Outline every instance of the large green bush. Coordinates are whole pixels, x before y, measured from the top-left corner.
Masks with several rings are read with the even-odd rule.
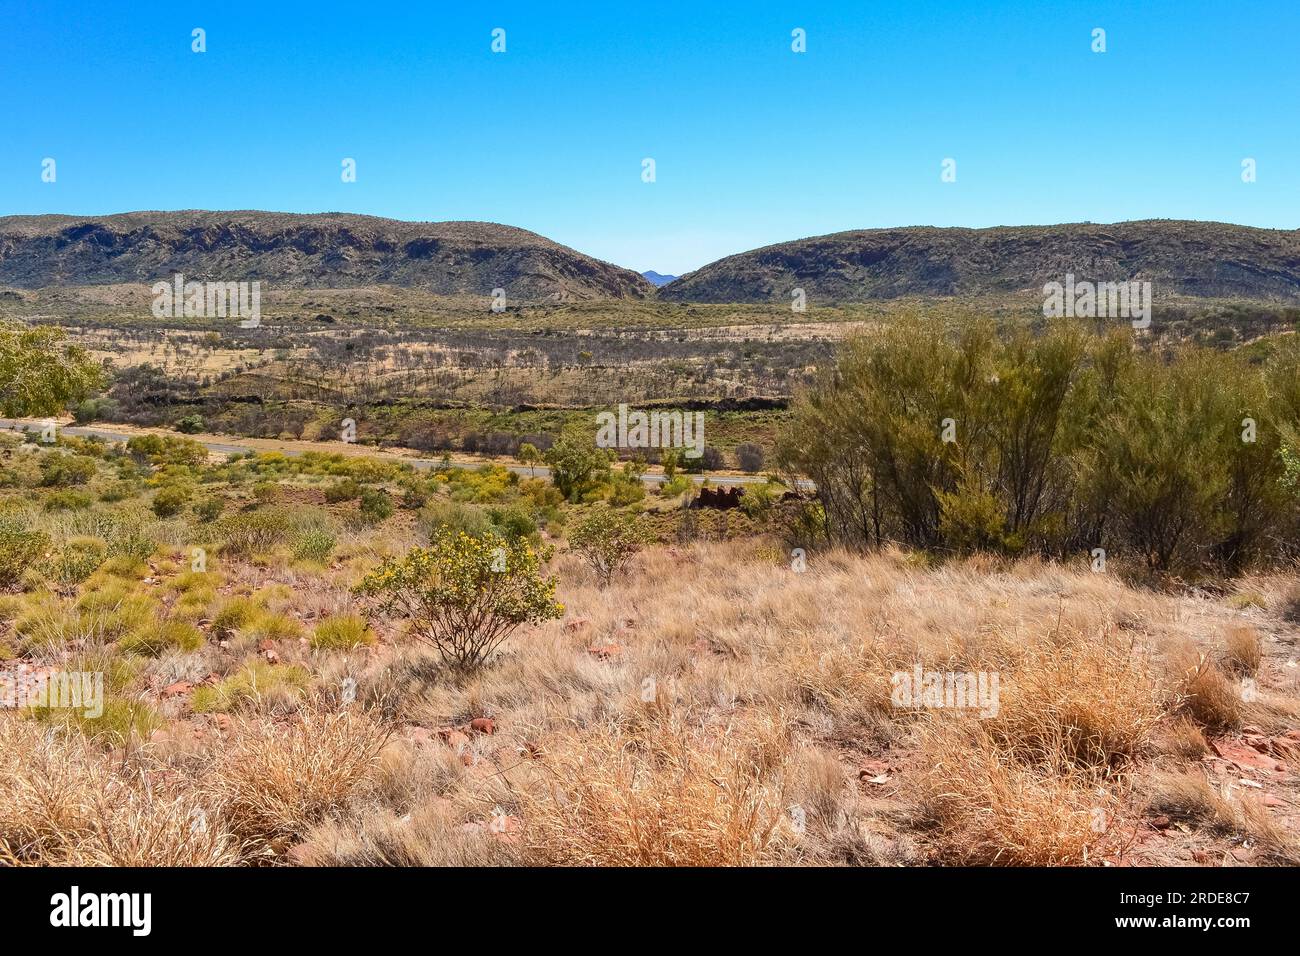
[[[847,343],[836,366],[798,400],[778,446],[781,465],[814,480],[824,538],[851,546],[878,546],[891,541],[931,550],[1072,555],[1097,547],[1136,558],[1153,571],[1183,573],[1213,567],[1233,574],[1259,558],[1287,555],[1300,522],[1295,465],[1300,416],[1300,348],[1291,336],[1277,341],[1266,361],[1254,365],[1241,353],[1186,346],[1167,352],[1139,348],[1127,330],[1101,335],[1071,322],[999,336],[987,321],[961,322],[952,329],[908,319],[867,333]]]

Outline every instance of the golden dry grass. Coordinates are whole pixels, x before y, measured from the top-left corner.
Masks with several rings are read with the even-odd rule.
[[[208,812],[195,790],[175,786],[175,781],[155,777],[144,767],[113,766],[91,743],[78,736],[58,733],[33,721],[13,718],[0,719],[0,862],[12,865],[206,866],[235,864],[241,858],[237,841]]]
[[[221,750],[205,780],[205,791],[232,831],[248,844],[272,853],[281,853],[315,826],[343,807],[349,794],[374,767],[387,733],[367,716],[349,711],[331,711],[306,707],[283,722],[249,722],[229,747]]]
[[[606,591],[572,555],[555,559],[566,618],[516,633],[492,665],[468,677],[449,678],[391,628],[380,628],[378,644],[351,650],[316,648],[291,636],[277,641],[277,662],[234,633],[195,652],[153,658],[135,674],[132,692],[149,697],[174,680],[227,679],[251,666],[307,672],[306,694],[283,700],[255,695],[230,716],[193,714],[182,696],[157,705],[171,721],[167,737],[115,752],[65,726],[55,730],[14,713],[0,719],[0,853],[20,863],[289,862],[312,865],[705,865],[934,863],[1074,865],[1117,859],[1142,817],[1145,772],[1193,773],[1212,738],[1252,721],[1280,730],[1296,726],[1295,690],[1283,683],[1287,626],[1271,609],[1286,579],[1251,581],[1264,605],[1239,606],[1209,597],[1133,589],[1113,575],[1034,561],[1013,563],[977,558],[933,566],[904,553],[813,553],[802,574],[768,541],[650,548]],[[317,620],[349,609],[348,587],[377,555],[406,543],[358,534],[339,563],[315,570],[267,563],[226,563],[213,578],[220,602],[255,592],[270,613],[295,616],[310,634]],[[891,676],[920,664],[929,670],[998,673],[1001,698],[995,715],[893,706]],[[1178,816],[1206,840],[1253,839],[1279,862],[1295,833],[1284,813],[1244,797],[1231,813],[1212,806]],[[494,734],[458,731],[480,716],[494,719]],[[1258,683],[1259,702],[1242,700],[1245,674]],[[346,681],[356,681],[353,703],[340,697]]]
[[[787,837],[781,785],[788,747],[783,727],[771,722],[763,726],[694,726],[667,707],[652,704],[629,718],[574,735],[548,754],[540,785],[521,794],[528,859],[544,864],[619,866],[751,866],[780,860]]]

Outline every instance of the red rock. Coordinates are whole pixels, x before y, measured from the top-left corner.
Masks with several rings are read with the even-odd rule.
[[[413,725],[409,725],[402,728],[401,732],[403,737],[415,743],[428,743],[432,738],[433,732],[429,728]]]
[[[1152,828],[1160,830],[1167,829],[1171,824],[1171,820],[1169,816],[1165,815],[1159,815],[1150,821]]]
[[[590,626],[590,620],[583,618],[575,618],[565,622],[564,627],[565,631],[571,633]]]
[[[273,649],[263,651],[263,655],[269,664],[275,664],[279,662],[280,658],[278,652]]]
[[[1244,770],[1259,770],[1269,773],[1277,773],[1285,770],[1284,765],[1266,754],[1262,754],[1246,744],[1236,741],[1222,739],[1218,741],[1208,741],[1214,754]]]
[[[519,832],[522,828],[522,823],[519,818],[511,815],[497,815],[492,817],[488,824],[488,828],[495,838],[512,843],[517,841]]]
[[[608,660],[620,654],[622,650],[621,646],[615,643],[596,646],[588,648],[588,652],[600,660]]]
[[[161,693],[163,698],[167,698],[186,695],[193,689],[193,683],[186,681],[178,681],[164,688]]]
[[[259,652],[265,652],[275,650],[275,642],[269,638],[261,641],[258,647]]]
[[[470,721],[470,727],[473,731],[487,735],[491,735],[495,733],[495,724],[493,718],[481,717]]]
[[[457,730],[453,730],[442,738],[445,744],[460,753],[470,744],[470,738],[464,733]]]
[[[1281,807],[1286,806],[1286,803],[1272,794],[1264,794],[1261,799],[1264,806],[1269,807]]]
[[[1210,852],[1202,849],[1197,849],[1192,851],[1192,857],[1194,861],[1203,865],[1212,865],[1213,861],[1213,857]]]
[[[876,759],[872,759],[865,762],[859,769],[859,779],[875,778],[887,774],[891,768],[889,764],[885,761]]]

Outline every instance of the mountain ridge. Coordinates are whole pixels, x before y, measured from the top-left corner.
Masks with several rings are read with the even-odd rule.
[[[56,284],[95,285],[131,282],[152,284],[179,272],[196,279],[257,279],[292,286],[344,287],[383,284],[422,288],[439,295],[491,295],[493,289],[504,288],[507,298],[540,299],[646,298],[654,288],[637,273],[580,253],[536,233],[503,224],[467,221],[413,222],[347,213],[282,213],[247,210],[223,211],[131,211],[104,216],[46,215],[0,217],[0,284],[35,289]]]
[[[1045,282],[1062,281],[1067,273],[1092,281],[1151,280],[1156,295],[1173,294],[1220,298],[1248,298],[1287,301],[1300,300],[1300,230],[1276,230],[1205,221],[1177,220],[1136,220],[1117,223],[1073,223],[1039,226],[1004,226],[984,228],[919,226],[847,231],[779,243],[728,256],[688,273],[657,292],[666,301],[713,303],[751,303],[791,298],[795,288],[802,288],[809,300],[860,301],[917,296],[956,296],[1040,291]]]
[[[389,284],[439,295],[489,295],[504,288],[507,301],[658,300],[673,303],[764,303],[790,299],[797,288],[812,302],[851,302],[913,297],[945,297],[1040,293],[1044,284],[1072,274],[1081,281],[1151,280],[1155,294],[1300,302],[1300,230],[1269,229],[1208,221],[1156,220],[978,228],[919,226],[847,231],[787,241],[733,254],[677,278],[636,272],[591,257],[528,230],[497,223],[468,221],[418,222],[346,213],[181,210],[128,212],[95,217],[58,214],[0,217],[0,284],[22,289],[159,282],[180,272],[190,279],[258,279],[292,288],[347,288]]]

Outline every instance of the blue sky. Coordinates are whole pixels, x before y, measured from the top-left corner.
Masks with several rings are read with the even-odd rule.
[[[655,3],[221,3],[0,0],[0,214],[104,214],[135,209],[248,208],[301,212],[346,211],[420,220],[479,219],[518,225],[629,268],[681,273],[728,254],[783,240],[853,228],[924,224],[977,226],[1158,217],[1212,219],[1279,228],[1300,227],[1300,5],[1291,0],[1239,4],[1179,0],[1114,3],[984,0],[977,2]],[[340,182],[343,157],[357,160],[357,182]],[[491,30],[505,28],[507,53],[491,53]],[[207,53],[190,52],[194,27],[206,29]],[[791,30],[806,29],[807,53],[791,52]],[[1107,53],[1091,52],[1093,28],[1106,29]],[[57,182],[40,181],[45,156],[57,160]],[[940,182],[941,162],[956,159],[957,182]],[[1241,182],[1241,161],[1257,160],[1257,182]],[[645,157],[656,160],[656,182],[641,182]]]

